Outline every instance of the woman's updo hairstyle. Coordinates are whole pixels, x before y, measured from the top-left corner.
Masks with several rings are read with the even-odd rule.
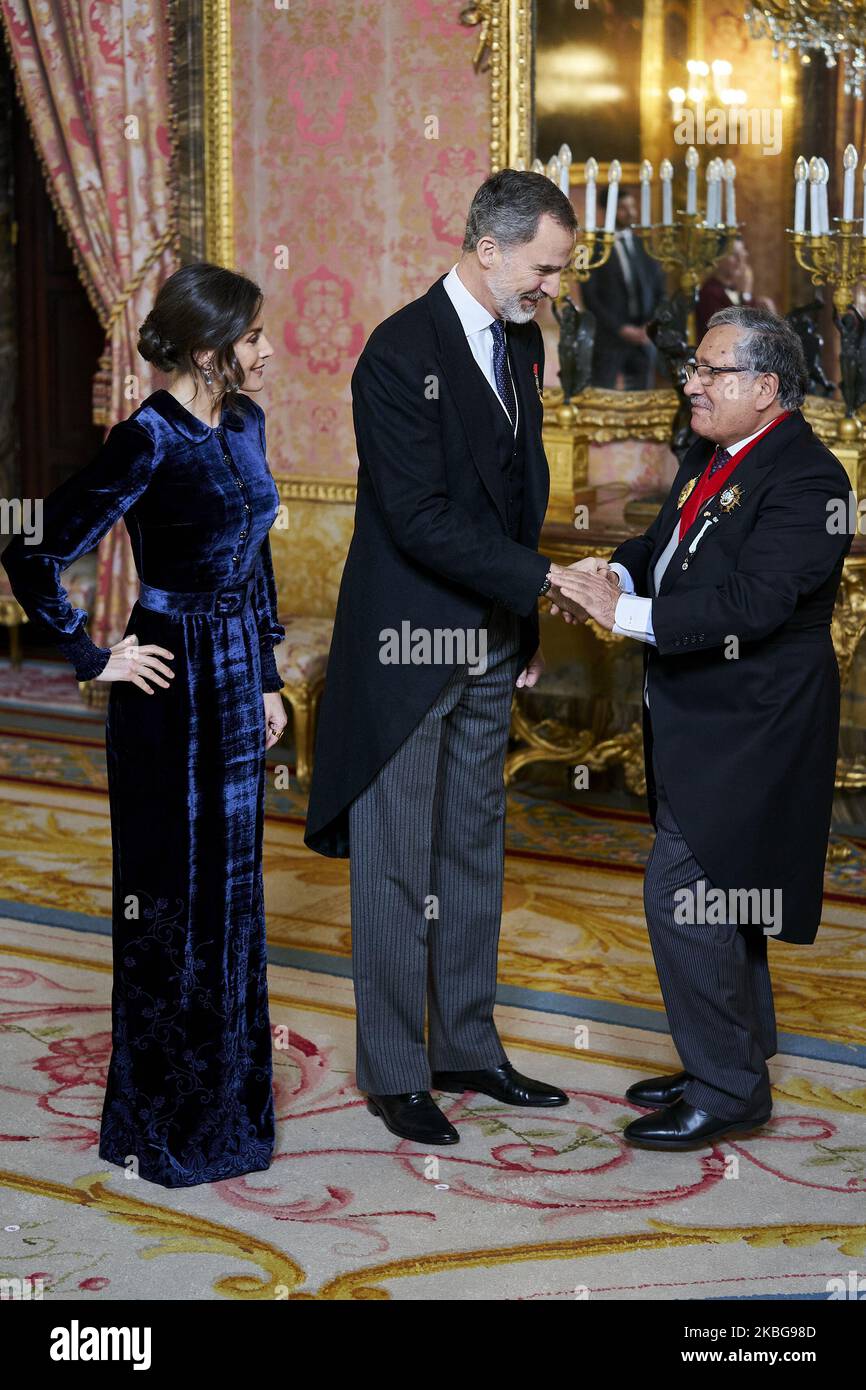
[[[243,389],[245,376],[232,346],[249,328],[259,313],[263,300],[261,288],[244,276],[209,262],[196,262],[181,267],[161,285],[152,308],[139,329],[138,350],[142,357],[164,373],[180,370],[200,379],[219,402],[225,396]],[[196,353],[213,353],[211,385],[205,384],[202,370],[192,356]]]

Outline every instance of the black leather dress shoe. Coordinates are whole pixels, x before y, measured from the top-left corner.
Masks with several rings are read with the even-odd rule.
[[[516,1071],[509,1061],[498,1067],[464,1071],[434,1071],[431,1080],[432,1089],[457,1094],[467,1091],[480,1092],[511,1106],[536,1107],[549,1107],[567,1104],[569,1099],[563,1091],[546,1083],[529,1078]]]
[[[380,1117],[388,1129],[397,1136],[425,1145],[436,1144],[453,1144],[459,1142],[459,1134],[453,1125],[448,1121],[427,1091],[419,1091],[412,1093],[385,1095],[368,1095],[366,1104],[370,1113]]]
[[[663,1109],[637,1118],[629,1123],[623,1132],[624,1139],[644,1147],[667,1150],[678,1150],[711,1143],[726,1134],[748,1132],[766,1123],[772,1114],[770,1109],[734,1120],[721,1119],[688,1104],[681,1099]]]
[[[627,1098],[637,1104],[649,1108],[657,1108],[671,1104],[681,1097],[686,1085],[691,1078],[689,1072],[681,1071],[675,1074],[648,1079],[634,1083],[624,1092]]]

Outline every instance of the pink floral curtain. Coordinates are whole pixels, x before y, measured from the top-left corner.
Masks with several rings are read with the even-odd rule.
[[[172,184],[173,126],[170,104],[170,0],[0,0],[7,44],[12,57],[19,96],[26,111],[52,201],[69,240],[84,287],[106,333],[105,349],[94,384],[94,420],[107,428],[132,412],[160,381],[136,351],[138,327],[151,307],[157,288],[178,264],[178,240]],[[121,522],[101,543],[98,555],[98,586],[90,624],[92,638],[102,646],[118,641],[138,588],[127,536]]]

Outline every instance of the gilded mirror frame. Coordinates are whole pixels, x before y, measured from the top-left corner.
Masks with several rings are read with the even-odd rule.
[[[476,69],[490,71],[490,173],[522,162],[528,169],[534,157],[532,146],[534,83],[534,0],[483,0],[462,10],[461,21],[480,30],[473,62]],[[545,391],[545,438],[557,459],[553,491],[560,513],[566,510],[572,490],[586,474],[589,444],[634,437],[666,443],[676,408],[676,394],[670,386],[644,392],[627,392],[589,387],[580,395],[580,411],[561,406],[561,390],[547,387]],[[646,0],[641,78],[640,115],[643,148],[662,151],[662,104],[651,95],[662,87],[664,0]],[[638,165],[624,163],[623,180],[637,182]],[[571,167],[572,184],[583,182],[583,162]],[[605,179],[608,166],[600,163],[600,175]]]
[[[461,22],[479,29],[474,61],[476,70],[490,70],[490,172],[517,165],[520,159],[528,169],[536,152],[532,150],[534,65],[533,0],[480,0],[463,8]],[[545,389],[545,426],[573,431],[575,413],[583,418],[579,431],[582,461],[588,444],[630,438],[666,441],[676,395],[671,386],[644,392],[615,391],[589,387],[581,395],[578,413],[562,407],[558,388]],[[659,98],[664,86],[664,0],[645,0],[639,107],[642,150],[656,167],[666,151],[663,106]],[[844,404],[809,395],[803,411],[825,441],[840,456],[852,479],[866,483],[866,460],[860,463],[854,441],[844,438]],[[689,7],[689,43],[699,50],[703,35],[703,7],[699,0],[691,0]],[[782,67],[782,100],[788,110],[796,106],[796,80],[789,65]],[[623,164],[623,181],[638,182],[638,165]],[[571,183],[578,186],[584,178],[582,161],[571,166]],[[606,165],[600,164],[601,177],[606,178]]]
[[[481,26],[475,60],[476,69],[489,65],[491,81],[490,95],[490,173],[515,165],[521,158],[528,169],[535,155],[532,149],[532,119],[534,52],[533,0],[482,0],[478,4],[467,6],[460,16],[465,24]],[[662,106],[654,94],[662,90],[664,54],[664,0],[645,0],[641,68],[640,101],[641,148],[657,163],[661,156],[663,132]],[[623,181],[636,182],[640,173],[638,163],[623,163]],[[583,163],[572,167],[572,183],[583,182]],[[602,177],[606,176],[607,164],[599,164]]]

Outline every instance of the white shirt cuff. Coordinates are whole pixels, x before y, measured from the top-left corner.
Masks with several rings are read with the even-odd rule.
[[[655,643],[651,614],[652,598],[639,596],[633,594],[622,594],[618,599],[615,611],[615,623],[612,630],[615,635],[622,635],[649,642]]]
[[[611,562],[609,567],[616,572],[619,577],[621,591],[626,594],[633,594],[635,586],[632,578],[630,574],[624,566],[618,562]]]

